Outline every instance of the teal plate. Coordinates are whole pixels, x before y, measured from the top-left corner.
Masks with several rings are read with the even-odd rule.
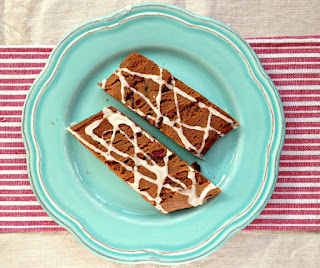
[[[27,152],[28,171],[34,193],[44,209],[54,220],[73,234],[79,242],[96,254],[114,261],[129,263],[179,264],[197,260],[217,250],[234,234],[246,226],[259,215],[272,194],[276,181],[285,128],[283,111],[280,98],[272,82],[263,69],[256,55],[244,39],[227,26],[213,19],[198,16],[178,7],[159,4],[143,4],[125,8],[111,15],[95,19],[81,25],[68,34],[54,49],[45,68],[34,83],[27,97],[24,108],[22,126],[23,137]],[[164,215],[158,212],[122,181],[65,130],[74,121],[78,122],[112,104],[131,118],[188,162],[198,161],[205,176],[222,189],[222,193],[201,206]],[[132,51],[136,51],[150,58],[235,117],[241,126],[214,144],[204,160],[199,160],[170,140],[99,88],[96,84],[112,74],[122,60]]]

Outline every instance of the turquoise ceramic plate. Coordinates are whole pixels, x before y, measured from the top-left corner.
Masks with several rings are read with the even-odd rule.
[[[280,98],[273,84],[264,71],[256,55],[245,41],[229,27],[215,20],[198,16],[173,6],[154,4],[144,4],[125,8],[111,15],[92,20],[78,27],[66,36],[53,51],[45,68],[33,85],[25,103],[23,117],[23,136],[27,151],[29,176],[35,195],[43,207],[53,219],[72,233],[82,244],[95,253],[111,260],[129,263],[148,263],[169,264],[189,262],[202,258],[218,249],[234,234],[246,226],[261,212],[271,195],[275,185],[279,159],[284,137],[284,118]],[[169,70],[177,77],[231,114],[240,122],[241,126],[217,142],[207,154],[204,161],[199,161],[205,176],[222,188],[223,192],[202,206],[165,215],[158,212],[115,175],[64,129],[74,121],[78,122],[109,105],[114,105],[190,163],[196,159],[114,100],[99,88],[96,83],[109,76],[126,56],[134,50],[141,53]]]

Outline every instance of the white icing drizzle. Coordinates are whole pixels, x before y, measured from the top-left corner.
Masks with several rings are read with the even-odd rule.
[[[102,86],[101,84],[102,88],[106,88],[105,87],[107,83],[107,79],[104,79],[102,82]]]
[[[77,124],[76,122],[72,122],[70,125],[70,127],[72,127]]]
[[[212,107],[210,107],[201,102],[199,102],[194,98],[175,86],[175,80],[173,77],[170,85],[163,79],[163,68],[159,67],[159,75],[145,74],[132,71],[127,68],[118,68],[114,74],[118,76],[121,86],[120,90],[121,96],[121,102],[125,105],[125,88],[128,88],[132,91],[140,96],[151,108],[155,114],[155,117],[145,114],[139,109],[135,109],[131,108],[141,116],[146,117],[155,121],[155,126],[158,125],[160,118],[162,118],[162,123],[167,125],[174,129],[178,135],[182,143],[187,150],[193,150],[196,156],[202,158],[202,150],[203,150],[210,131],[214,131],[221,137],[225,135],[211,126],[211,119],[213,115],[218,117],[231,124],[232,128],[236,128],[238,124],[218,111]],[[206,108],[209,112],[207,123],[206,127],[192,126],[181,122],[180,113],[178,103],[178,94],[183,97],[193,102],[196,102],[200,108]],[[123,72],[146,79],[150,79],[159,85],[158,95],[155,97],[156,101],[156,105],[153,105],[149,98],[129,85],[123,73]],[[161,113],[160,108],[162,93],[162,88],[164,84],[168,89],[173,90],[175,104],[176,108],[177,117],[176,121],[172,121],[166,116]],[[198,150],[187,138],[183,132],[182,126],[186,128],[205,132],[204,133],[201,146]],[[102,88],[105,88],[104,79],[102,83]]]
[[[202,204],[204,199],[211,190],[217,188],[214,184],[211,183],[206,186],[203,190],[200,195],[200,197],[197,195],[195,187],[196,180],[195,179],[195,174],[194,170],[190,167],[189,166],[188,178],[191,179],[192,183],[192,184],[191,188],[185,190],[185,192],[188,196],[188,203],[194,207]]]
[[[192,185],[188,187],[182,182],[169,174],[168,167],[169,156],[173,153],[167,149],[167,153],[163,159],[164,165],[160,166],[138,146],[137,134],[140,133],[147,136],[150,141],[155,142],[156,140],[125,116],[118,111],[115,112],[108,108],[103,108],[103,118],[93,122],[85,128],[85,133],[108,150],[105,152],[99,149],[84,139],[76,132],[69,127],[66,129],[71,133],[86,146],[95,152],[103,156],[108,161],[114,161],[118,163],[128,171],[132,171],[134,175],[133,183],[127,182],[130,186],[140,194],[145,196],[149,200],[155,202],[155,206],[160,212],[167,213],[161,204],[162,199],[160,195],[162,188],[164,187],[174,192],[178,192],[184,195],[188,196],[188,202],[193,206],[197,206],[203,203],[209,191],[216,188],[211,182],[204,188],[200,196],[197,195],[195,186],[196,182],[194,169],[189,166],[188,178],[192,181]],[[125,136],[129,142],[134,146],[134,154],[131,156],[128,154],[117,149],[113,144],[115,137],[118,132]],[[106,118],[113,127],[111,136],[109,140],[106,140],[102,137],[97,136],[94,131]],[[157,186],[157,190],[156,197],[152,197],[147,191],[141,191],[139,188],[141,178]],[[155,180],[140,173],[138,169],[140,167],[144,167],[156,175],[156,179]],[[124,162],[118,160],[112,156],[112,152],[127,159],[131,159],[134,163],[134,168]],[[130,127],[133,132],[133,138],[131,139],[126,133],[121,130],[120,125],[124,125],[124,124]],[[174,187],[167,183],[164,184],[166,178],[170,178],[173,182],[177,183],[180,187]],[[138,155],[142,155],[147,159],[141,159]]]

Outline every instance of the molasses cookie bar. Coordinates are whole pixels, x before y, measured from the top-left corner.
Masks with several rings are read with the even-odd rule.
[[[186,85],[172,75],[172,74],[144,56],[133,51],[120,65],[120,66],[109,78],[102,81],[99,85],[107,92],[111,95],[144,118],[150,123],[155,126],[161,131],[180,145],[200,158],[209,150],[213,143],[221,137],[225,135],[238,125],[237,121],[224,111],[212,103],[196,91]]]
[[[71,126],[67,129],[75,137],[124,181],[136,191],[147,201],[161,212],[166,213],[177,210],[200,205],[207,199],[212,197],[222,191],[188,164],[143,130],[122,113],[111,107],[107,108],[77,124]]]

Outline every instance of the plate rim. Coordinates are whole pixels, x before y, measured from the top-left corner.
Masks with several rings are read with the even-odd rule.
[[[125,7],[109,15],[90,20],[78,26],[65,35],[53,50],[45,66],[31,87],[26,98],[23,109],[22,118],[22,137],[26,148],[28,173],[31,186],[35,194],[37,199],[46,212],[57,222],[71,233],[83,245],[95,253],[105,258],[115,261],[126,263],[143,263],[166,264],[178,264],[195,261],[210,254],[219,248],[233,235],[251,223],[261,212],[269,200],[274,189],[278,172],[280,155],[283,146],[285,129],[283,108],[279,94],[271,80],[264,70],[256,54],[246,41],[237,33],[228,26],[214,19],[194,14],[182,8],[167,4],[151,3],[143,3]],[[25,118],[34,119],[34,104],[39,98],[41,92],[46,86],[50,82],[50,78],[54,76],[53,72],[50,76],[50,69],[56,69],[67,50],[67,48],[59,52],[60,46],[64,43],[72,43],[74,34],[82,28],[95,22],[106,19],[111,20],[118,15],[123,17],[133,9],[140,8],[151,8],[158,7],[163,8],[162,13],[166,8],[172,9],[176,12],[181,12],[188,17],[193,17],[202,21],[216,24],[223,27],[238,38],[242,43],[246,45],[255,61],[254,67],[248,61],[247,64],[261,76],[258,80],[263,80],[269,84],[268,89],[273,91],[267,92],[276,100],[273,104],[277,110],[272,111],[279,116],[281,129],[276,145],[275,142],[275,133],[279,129],[274,129],[273,139],[270,143],[269,157],[270,163],[266,168],[266,173],[273,169],[273,173],[268,175],[268,179],[273,178],[273,183],[268,192],[264,193],[265,197],[262,206],[258,208],[252,217],[246,220],[244,224],[239,223],[227,233],[219,244],[215,248],[210,248],[205,253],[176,261],[170,260],[163,258],[165,252],[156,251],[142,250],[147,256],[139,260],[117,259],[110,255],[98,251],[96,247],[91,247],[86,239],[98,240],[87,232],[85,240],[83,235],[86,231],[76,219],[61,209],[57,209],[65,214],[72,224],[55,213],[58,205],[50,202],[50,199],[44,199],[42,195],[39,191],[47,189],[37,189],[35,181],[38,179],[39,172],[38,168],[39,160],[39,153],[36,138],[32,132],[34,125],[33,119],[30,121]],[[235,218],[224,227],[228,227],[241,219],[245,218],[245,216]],[[273,157],[271,147],[277,153]],[[37,165],[36,172],[30,167]],[[197,254],[197,250],[193,250],[190,254]],[[188,250],[177,251],[178,257],[180,252],[189,251]],[[108,250],[120,250],[108,247]],[[44,86],[39,86],[44,79]],[[125,255],[130,251],[124,250]],[[262,192],[267,191],[263,187]],[[142,253],[138,250],[133,252]],[[98,241],[88,241],[97,243]],[[243,59],[247,60],[246,55]],[[248,212],[254,208],[253,206]],[[155,15],[160,15],[156,12]],[[31,134],[29,133],[31,127]],[[273,167],[270,166],[274,163]]]

